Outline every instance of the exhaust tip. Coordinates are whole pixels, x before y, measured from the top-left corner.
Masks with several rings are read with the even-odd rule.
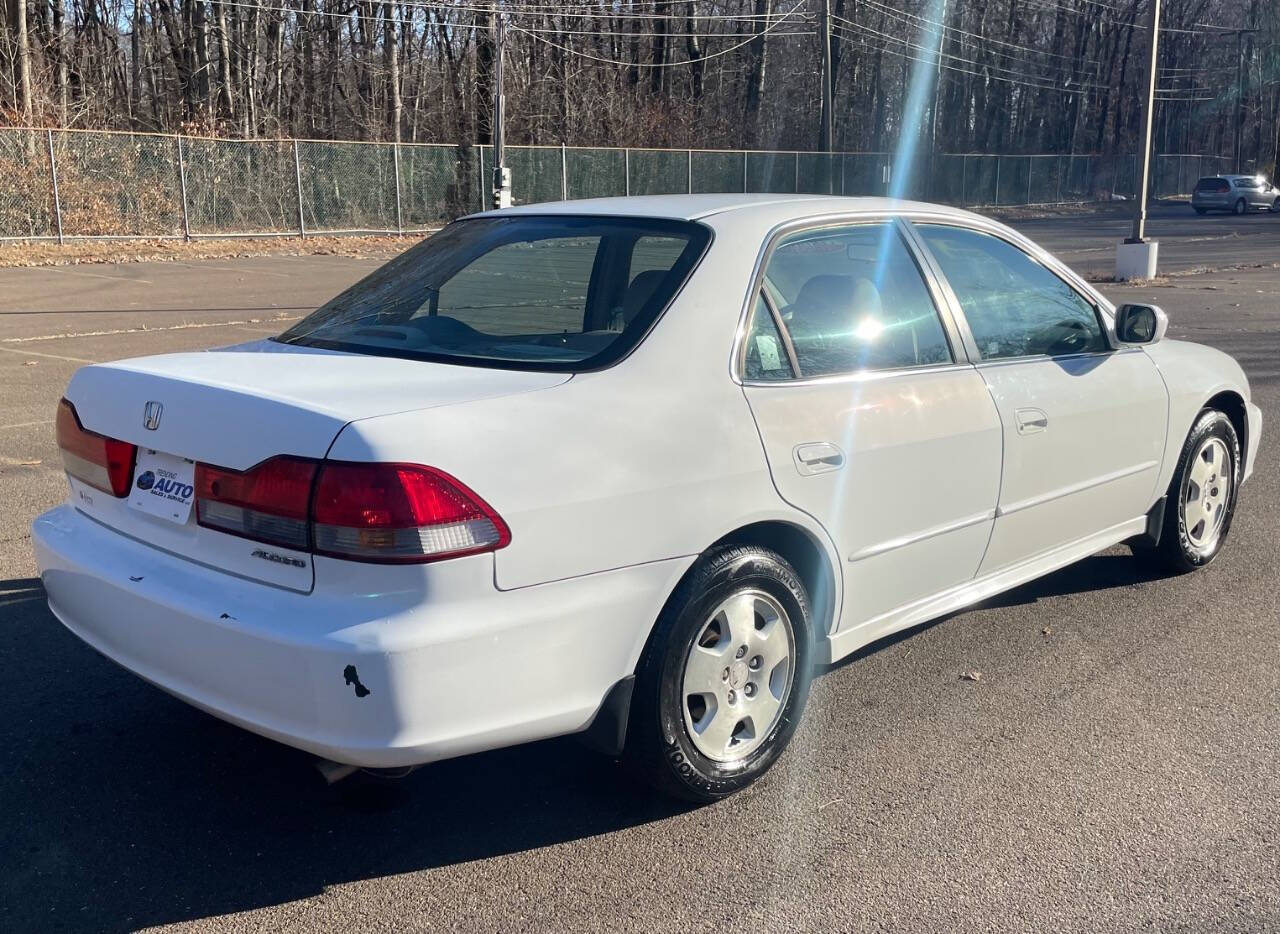
[[[359,770],[358,766],[340,763],[325,759],[317,759],[315,763],[317,769],[328,785],[332,785],[350,776]]]

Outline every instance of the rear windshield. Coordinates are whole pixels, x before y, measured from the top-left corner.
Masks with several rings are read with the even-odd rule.
[[[1219,178],[1207,177],[1199,180],[1196,187],[1196,191],[1203,192],[1220,192],[1229,190],[1229,185],[1226,179]]]
[[[591,370],[616,362],[642,339],[694,268],[711,237],[707,228],[692,222],[626,218],[520,215],[457,220],[348,289],[277,338],[281,342],[372,354],[511,368],[559,371]]]

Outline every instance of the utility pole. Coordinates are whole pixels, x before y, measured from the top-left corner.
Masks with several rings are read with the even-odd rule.
[[[511,174],[505,163],[504,130],[504,87],[503,83],[505,44],[505,25],[501,10],[495,10],[495,79],[493,125],[494,158],[493,181],[493,208],[498,209],[511,207]]]
[[[1236,31],[1237,57],[1237,90],[1236,117],[1233,138],[1233,148],[1235,173],[1240,175],[1242,164],[1242,131],[1244,115],[1244,79],[1243,56],[1243,30]]]
[[[830,0],[822,0],[820,33],[821,41],[821,95],[822,99],[819,149],[823,152],[831,152],[833,148],[833,93],[834,77],[832,73]]]
[[[1146,60],[1145,89],[1141,126],[1135,211],[1131,236],[1117,247],[1116,279],[1121,280],[1154,278],[1157,269],[1158,241],[1145,240],[1145,230],[1151,161],[1152,132],[1157,76],[1161,0],[1150,0],[1149,18],[1147,32],[1150,44]]]
[[[1237,175],[1242,172],[1243,128],[1245,119],[1245,77],[1243,39],[1246,34],[1256,33],[1258,29],[1248,28],[1234,30],[1237,46],[1237,91],[1236,116],[1233,137],[1234,170]]]
[[[944,51],[947,11],[947,0],[942,0],[938,26],[939,33],[937,47],[937,56],[930,122],[929,174],[926,188],[920,189],[932,193],[936,190],[936,177],[935,168],[937,149],[937,136],[942,76],[942,56]]]

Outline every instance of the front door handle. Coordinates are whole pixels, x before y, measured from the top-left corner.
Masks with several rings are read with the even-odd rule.
[[[1048,418],[1045,412],[1037,408],[1021,408],[1016,410],[1015,415],[1018,433],[1025,435],[1045,431],[1048,426]]]
[[[844,455],[836,445],[827,442],[804,443],[795,447],[793,454],[797,470],[804,475],[811,475],[838,469],[844,465]]]

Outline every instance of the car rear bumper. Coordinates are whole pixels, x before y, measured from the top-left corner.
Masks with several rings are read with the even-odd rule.
[[[333,581],[338,590],[298,594],[229,575],[135,542],[64,504],[39,517],[32,527],[35,555],[53,614],[75,635],[128,670],[196,707],[262,735],[336,761],[372,768],[416,764],[586,729],[611,686],[634,671],[639,653],[666,596],[692,559],[675,559],[506,592],[495,589],[491,554],[428,565],[386,567],[317,560],[317,581]]]

